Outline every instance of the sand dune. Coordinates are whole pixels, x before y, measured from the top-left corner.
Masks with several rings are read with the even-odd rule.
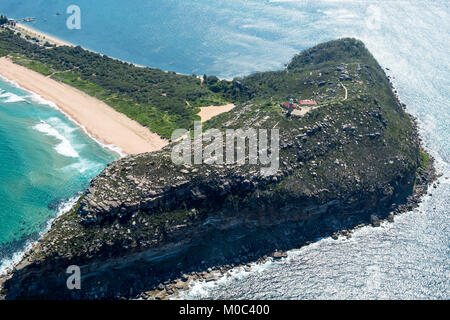
[[[226,104],[228,105],[216,106],[211,106],[203,107],[199,108],[202,110],[197,114],[201,117],[201,121],[204,122],[219,114],[232,110],[235,106],[234,104]]]

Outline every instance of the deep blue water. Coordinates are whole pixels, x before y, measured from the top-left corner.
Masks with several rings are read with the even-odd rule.
[[[436,189],[432,189],[432,196],[427,196],[419,209],[397,218],[396,222],[377,229],[367,228],[360,230],[349,240],[324,239],[312,245],[290,252],[288,260],[255,267],[250,273],[234,272],[235,276],[227,280],[197,285],[186,295],[192,298],[375,298],[433,298],[448,299],[450,295],[449,205],[450,199],[449,183],[450,139],[449,103],[450,99],[450,47],[450,10],[448,1],[324,1],[212,1],[136,0],[127,2],[115,0],[79,0],[75,3],[81,8],[82,30],[68,30],[65,26],[65,8],[74,1],[52,0],[2,0],[0,11],[14,18],[32,16],[38,18],[31,26],[68,41],[108,55],[135,63],[183,73],[212,74],[227,78],[244,75],[253,72],[281,68],[296,52],[321,42],[341,37],[352,36],[363,40],[383,67],[387,67],[402,101],[407,104],[408,111],[417,117],[425,145],[436,159],[438,171],[443,174]]]

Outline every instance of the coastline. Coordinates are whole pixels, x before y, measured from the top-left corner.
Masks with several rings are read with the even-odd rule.
[[[17,23],[16,28],[11,29],[15,29],[20,32],[27,34],[32,37],[36,37],[41,40],[47,41],[52,44],[54,44],[57,46],[76,46],[73,44],[55,37],[43,32],[37,30],[31,27],[25,25],[21,23]]]
[[[0,76],[6,80],[17,83],[21,88],[36,94],[49,101],[71,121],[81,128],[89,137],[97,142],[103,147],[117,154],[121,157],[131,154],[136,154],[155,151],[159,150],[170,142],[140,124],[136,121],[129,118],[125,115],[116,111],[105,103],[86,94],[78,89],[71,86],[44,76],[48,80],[77,92],[85,98],[91,100],[90,105],[98,103],[103,105],[103,113],[108,113],[116,122],[119,118],[121,123],[128,122],[124,125],[146,141],[146,142],[140,141],[140,147],[135,146],[131,147],[129,143],[121,142],[117,142],[117,137],[113,139],[109,135],[99,134],[98,130],[90,121],[86,126],[86,121],[80,117],[80,112],[76,111],[72,108],[67,108],[67,104],[61,102],[55,103],[59,98],[52,95],[49,91],[44,92],[42,87],[32,85],[33,81],[28,81],[25,76],[16,80],[17,74],[16,72],[13,77],[9,71],[2,71],[3,66],[0,66]],[[66,46],[75,47],[76,45],[25,25],[17,22],[16,27],[7,27],[16,32],[20,32],[31,37],[36,37],[43,42],[47,41],[56,46]],[[229,103],[225,105],[212,105],[201,107],[198,114],[201,118],[201,122],[205,122],[218,115],[232,110],[236,104]],[[11,61],[7,68],[20,69],[26,72],[34,73],[42,79],[42,75],[32,70],[14,63]],[[111,57],[112,59],[133,65],[138,68],[150,68],[146,66]],[[83,48],[84,49],[103,56],[102,52],[97,52],[89,49]],[[203,76],[196,76],[202,83],[203,81]],[[177,72],[175,73],[182,75],[189,75]],[[144,146],[148,142],[151,146]],[[5,62],[0,60],[0,64]],[[165,70],[165,72],[173,72],[171,71]],[[0,58],[2,60],[8,58]]]
[[[273,263],[287,259],[295,251],[299,250],[305,246],[315,244],[322,238],[318,238],[314,240],[309,240],[298,246],[273,251],[269,254],[262,254],[255,252],[250,252],[244,256],[240,256],[235,263],[219,266],[212,265],[207,268],[184,272],[180,276],[161,283],[152,290],[142,292],[135,298],[145,300],[175,300],[192,299],[189,294],[197,288],[208,285],[208,283],[224,282],[229,280],[265,267]],[[427,168],[419,172],[420,179],[412,193],[407,199],[406,203],[398,205],[397,207],[392,209],[386,217],[381,217],[377,216],[369,221],[361,223],[355,226],[349,226],[342,224],[340,230],[327,235],[323,238],[328,238],[333,241],[337,241],[341,239],[352,239],[352,234],[363,228],[378,228],[395,222],[395,218],[418,208],[427,194],[431,194],[430,187],[440,183],[439,179],[442,175],[437,172],[435,166],[435,159],[431,157]]]
[[[25,255],[33,249],[39,242],[46,233],[49,232],[52,225],[55,220],[56,220],[62,215],[73,208],[75,206],[81,195],[79,192],[70,198],[66,201],[61,204],[58,209],[55,216],[49,219],[46,223],[44,228],[40,231],[37,239],[28,239],[24,247],[18,251],[16,251],[12,257],[8,259],[4,260],[0,260],[0,278],[5,275],[9,272],[23,259]]]
[[[65,46],[76,47],[77,45],[70,42],[66,41],[34,28],[29,26],[22,23],[17,23],[15,28],[9,26],[8,28],[12,30],[20,32],[25,33],[32,37],[36,37],[40,40],[48,41],[51,44],[58,46]],[[126,63],[127,63],[139,68],[159,68],[155,67],[144,65],[139,64],[118,58],[112,56],[108,56],[109,58]],[[179,75],[191,76],[191,74],[187,73],[183,73],[171,70],[162,70],[165,72],[173,72]],[[102,55],[102,56],[107,55],[101,52],[93,50],[85,47],[81,47],[85,50]],[[197,74],[197,78],[203,83],[203,76]],[[222,80],[232,81],[232,78],[218,78]]]
[[[136,154],[158,150],[168,144],[168,141],[162,138],[137,122],[118,112],[103,102],[92,97],[66,84],[59,82],[27,68],[13,63],[11,60],[4,58],[0,58],[0,74],[6,78],[15,82],[24,89],[31,91],[39,95],[45,99],[54,102],[60,110],[96,140],[97,140],[104,146],[112,145],[120,149],[127,154]]]
[[[393,219],[393,218],[396,213],[400,213],[402,210],[409,209],[414,206],[414,201],[412,201],[406,205],[403,206],[396,211],[392,212],[392,216],[391,214],[389,214],[388,219]],[[381,219],[383,218],[377,218],[377,216],[376,215],[374,219],[371,218],[371,223],[375,226],[379,225]],[[239,262],[243,262],[248,263],[249,261],[248,260],[252,261],[253,259],[256,260],[259,258],[256,256],[253,257],[250,255],[244,259],[244,261],[242,261],[243,259],[239,259],[242,260]],[[350,227],[344,226],[346,227],[341,228],[340,232],[343,232],[342,235],[346,236],[349,231]],[[276,251],[280,253],[278,253],[273,257],[277,259],[280,258],[284,258],[282,257],[286,255],[282,252]],[[164,297],[164,291],[169,291],[173,289],[169,287],[169,290],[161,290],[162,292],[158,292],[158,294],[160,294]],[[184,284],[177,284],[177,286],[184,286]],[[335,232],[336,236],[340,234]],[[255,252],[255,254],[259,255],[259,253]],[[285,250],[285,247],[280,249]],[[62,218],[61,220],[61,224],[63,222]],[[208,280],[210,280],[209,276],[208,275]],[[148,297],[144,297],[140,296],[143,298],[147,298]],[[202,271],[202,277],[204,273]],[[205,269],[203,265],[202,267],[204,269]],[[424,178],[424,180],[428,180],[426,179]],[[198,229],[196,229],[197,233]],[[209,272],[205,273],[208,274]],[[415,190],[418,191],[418,189]],[[189,276],[186,277],[189,278]],[[314,235],[313,233],[312,236]]]

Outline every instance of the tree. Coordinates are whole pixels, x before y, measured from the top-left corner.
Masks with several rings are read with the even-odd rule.
[[[6,16],[2,15],[0,15],[0,25],[3,25],[7,23],[8,22],[8,18]]]

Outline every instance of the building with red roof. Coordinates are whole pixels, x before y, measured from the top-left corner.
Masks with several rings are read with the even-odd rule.
[[[279,105],[284,108],[289,109],[289,104],[290,103],[286,102]],[[296,104],[293,104],[293,109],[299,108],[300,107]]]
[[[298,102],[299,104],[304,106],[313,105],[317,105],[317,102],[313,100],[298,100]]]

